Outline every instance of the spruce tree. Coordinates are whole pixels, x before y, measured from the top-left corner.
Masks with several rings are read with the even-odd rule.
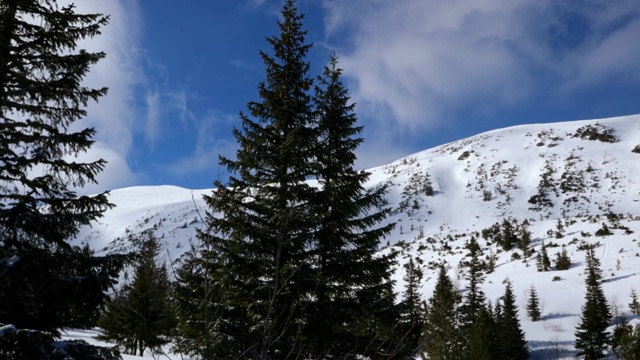
[[[481,286],[484,280],[484,264],[480,258],[480,247],[473,236],[466,246],[469,252],[466,257],[469,257],[468,264],[469,268],[467,278],[468,283],[466,295],[459,310],[460,314],[460,327],[462,339],[462,343],[467,343],[471,335],[473,326],[482,308],[486,306],[486,298]]]
[[[78,196],[75,190],[89,183],[95,183],[97,175],[107,163],[101,159],[90,162],[77,162],[76,156],[87,151],[93,143],[94,128],[80,128],[77,122],[86,116],[85,106],[106,94],[107,88],[93,89],[82,86],[82,80],[93,65],[106,55],[101,52],[90,53],[75,46],[80,39],[96,37],[109,18],[100,14],[77,14],[73,5],[60,6],[54,0],[5,0],[0,5],[0,272],[0,321],[22,328],[56,332],[64,326],[85,327],[95,326],[99,309],[108,299],[106,291],[114,282],[123,263],[120,256],[95,256],[90,250],[69,244],[69,240],[78,234],[79,228],[100,217],[111,205],[105,192],[94,196]]]
[[[640,324],[636,324],[634,328],[631,325],[627,324],[622,330],[615,344],[612,349],[617,359],[624,360],[640,360]]]
[[[417,267],[412,258],[405,265],[405,275],[403,280],[405,281],[405,288],[404,297],[402,303],[402,336],[404,340],[403,348],[405,349],[408,356],[412,355],[417,351],[420,338],[422,331],[422,327],[424,320],[423,308],[422,308],[419,290],[421,280],[423,275],[421,270]]]
[[[428,301],[423,330],[423,335],[421,347],[428,355],[432,359],[455,359],[460,351],[458,343],[456,306],[460,298],[447,274],[445,265],[441,264],[439,268],[438,276],[433,295]]]
[[[501,311],[496,326],[496,335],[498,347],[498,354],[495,358],[516,360],[529,358],[529,353],[526,344],[524,333],[521,328],[518,316],[518,311],[515,302],[515,296],[510,281],[507,281],[504,295],[500,298],[501,306]]]
[[[491,360],[499,358],[498,345],[499,345],[496,340],[497,330],[497,326],[496,319],[489,306],[482,306],[479,310],[476,320],[472,326],[466,351],[468,359],[479,360]]]
[[[550,271],[551,267],[551,264],[550,259],[548,255],[547,248],[543,240],[541,248],[542,258],[542,267],[543,271]]]
[[[529,296],[526,308],[528,317],[534,322],[540,320],[541,314],[540,306],[538,296],[535,288],[532,284],[530,288]]]
[[[587,359],[597,359],[605,357],[609,335],[607,328],[611,319],[611,313],[606,298],[602,289],[602,277],[599,260],[595,256],[593,248],[587,249],[586,260],[586,288],[585,303],[582,307],[582,314],[575,333],[576,337],[575,347],[579,350],[578,355],[583,356]]]
[[[557,270],[568,270],[571,266],[571,261],[568,255],[565,245],[563,243],[561,252],[557,253],[556,256],[555,266]]]
[[[108,305],[98,325],[103,329],[102,339],[115,342],[124,348],[126,353],[143,356],[145,349],[155,350],[169,342],[168,337],[172,332],[175,325],[175,318],[171,304],[167,299],[169,298],[170,285],[166,266],[158,264],[159,245],[157,240],[153,234],[148,233],[141,236],[147,237],[142,242],[134,271],[134,275],[132,283],[125,286]]]
[[[635,290],[632,288],[630,293],[631,301],[629,304],[629,308],[632,314],[636,315],[640,315],[640,303],[638,300],[638,296]]]
[[[282,17],[278,23],[280,34],[266,39],[273,49],[271,53],[259,52],[267,70],[265,80],[258,85],[259,101],[250,101],[247,106],[249,113],[240,113],[241,128],[235,128],[233,134],[239,145],[235,159],[220,157],[220,164],[230,172],[228,183],[215,182],[217,189],[204,198],[210,210],[205,218],[207,227],[198,235],[207,251],[204,255],[211,273],[214,290],[220,298],[218,318],[212,321],[222,326],[211,329],[214,348],[225,340],[226,357],[246,356],[265,359],[278,354],[299,354],[302,350],[302,336],[307,325],[306,318],[312,290],[316,284],[313,257],[314,231],[318,228],[312,205],[314,190],[306,180],[315,176],[317,169],[313,162],[319,135],[314,123],[316,116],[310,94],[313,85],[306,56],[311,46],[305,43],[305,32],[302,27],[303,15],[299,14],[293,0],[287,0],[282,10]]]
[[[391,271],[392,258],[388,256],[375,256],[382,238],[392,230],[393,224],[379,226],[391,211],[380,207],[386,189],[382,188],[366,191],[363,186],[370,173],[354,170],[355,151],[364,139],[356,137],[362,130],[362,126],[356,126],[355,104],[351,103],[347,91],[341,80],[341,70],[337,66],[337,59],[334,54],[318,80],[314,98],[316,114],[315,126],[318,138],[313,164],[319,186],[313,193],[311,210],[316,223],[310,253],[313,264],[311,279],[307,282],[313,299],[308,308],[309,320],[304,333],[309,342],[307,346],[316,357],[329,352],[338,357],[351,353],[357,348],[356,342],[366,342],[355,330],[354,323],[372,319],[383,310],[372,305],[386,303],[380,297],[392,290]]]
[[[234,339],[225,335],[233,332],[229,327],[237,323],[246,322],[246,313],[242,307],[227,306],[223,301],[224,293],[216,286],[225,279],[225,274],[219,270],[223,269],[219,262],[221,258],[212,249],[202,245],[192,243],[189,251],[180,257],[177,265],[176,276],[173,287],[173,300],[178,321],[173,340],[172,352],[189,355],[194,358],[209,359],[221,359],[232,356],[234,351],[239,352],[238,345]]]

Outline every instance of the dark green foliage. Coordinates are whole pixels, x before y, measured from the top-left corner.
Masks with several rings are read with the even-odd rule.
[[[481,249],[473,236],[466,246],[469,252],[466,256],[469,258],[468,263],[468,273],[466,278],[468,282],[466,294],[462,304],[459,309],[460,315],[460,320],[461,334],[463,338],[463,343],[468,341],[471,334],[471,330],[479,314],[480,310],[486,306],[486,300],[484,292],[480,287],[484,280],[484,264],[479,258]]]
[[[577,129],[575,134],[572,136],[575,138],[579,138],[585,140],[598,141],[610,143],[614,143],[619,140],[613,135],[613,129],[609,127],[603,125],[599,123],[594,124],[596,125],[586,125]]]
[[[607,223],[602,223],[602,227],[595,232],[595,235],[598,236],[602,236],[602,237],[611,235],[613,234],[610,230],[606,224]]]
[[[527,228],[528,224],[518,224],[518,222],[514,220],[513,221],[505,218],[501,224],[497,223],[488,228],[481,230],[482,238],[488,241],[493,241],[507,251],[511,250],[515,247],[520,248],[526,254],[531,241],[531,233]]]
[[[81,82],[91,66],[104,57],[105,53],[92,53],[75,49],[77,40],[94,37],[109,19],[99,14],[76,14],[72,5],[60,7],[53,1],[4,1],[0,7],[0,117],[0,245],[0,319],[17,327],[53,331],[64,326],[87,327],[95,325],[98,309],[107,299],[105,292],[118,274],[123,259],[117,256],[95,257],[89,251],[69,244],[67,240],[78,233],[78,228],[98,218],[111,206],[105,193],[94,196],[78,196],[73,189],[92,182],[105,165],[104,159],[87,163],[77,162],[75,157],[90,148],[95,131],[90,128],[78,130],[76,122],[86,115],[85,105],[106,94],[106,88],[94,89],[83,87]]]
[[[611,316],[609,307],[601,285],[602,281],[602,277],[599,260],[595,257],[593,249],[588,249],[586,257],[586,300],[582,308],[581,320],[575,331],[576,338],[575,347],[579,350],[578,355],[584,356],[587,359],[596,359],[605,357],[605,353],[609,337],[607,330]]]
[[[7,360],[22,360],[26,359],[41,360],[83,360],[87,359],[120,360],[122,359],[117,350],[105,347],[100,347],[92,345],[82,340],[61,341],[56,339],[53,335],[49,333],[31,330],[18,330],[12,325],[4,325],[0,323],[0,359]]]
[[[496,341],[497,327],[496,319],[492,313],[490,307],[484,306],[479,309],[479,311],[476,320],[472,327],[468,343],[466,348],[467,358],[475,360],[492,360],[498,358],[498,345]]]
[[[406,350],[407,355],[413,355],[417,351],[424,321],[424,316],[422,303],[419,291],[423,275],[419,267],[418,268],[412,258],[405,265],[405,275],[403,279],[405,282],[405,290],[403,300],[401,304],[401,329],[404,339],[404,343],[402,347]]]
[[[257,85],[261,102],[251,102],[247,105],[250,115],[240,114],[242,124],[240,129],[234,129],[233,134],[239,145],[235,160],[221,157],[220,162],[231,174],[227,184],[216,181],[217,190],[204,198],[210,210],[206,217],[207,231],[200,234],[200,239],[212,255],[211,261],[214,291],[221,292],[222,322],[226,324],[214,338],[225,339],[230,343],[226,356],[231,358],[246,351],[247,356],[266,358],[276,353],[298,353],[307,303],[298,301],[313,287],[309,248],[315,217],[310,216],[313,191],[306,181],[316,170],[311,161],[318,134],[313,128],[314,111],[309,93],[313,83],[308,74],[309,64],[304,60],[311,45],[305,43],[305,32],[302,28],[302,15],[298,14],[293,1],[286,1],[279,24],[280,36],[266,38],[273,49],[273,55],[260,52],[266,67],[265,81]]]
[[[640,360],[640,323],[633,327],[627,323],[620,325],[614,329],[614,341],[612,341],[612,349],[617,359],[624,360]]]
[[[431,359],[454,359],[456,355],[460,352],[458,341],[456,305],[460,301],[460,297],[447,274],[444,264],[441,264],[439,269],[438,276],[433,295],[429,300],[426,308],[426,312],[424,324],[424,334],[421,347],[428,354]]]
[[[556,254],[555,266],[557,270],[566,270],[570,269],[571,265],[571,260],[569,256],[568,255],[565,245],[563,243],[562,248],[562,250]]]
[[[319,142],[313,152],[316,158],[313,164],[320,186],[312,194],[311,208],[317,225],[310,248],[309,260],[313,266],[308,284],[314,301],[308,304],[309,321],[304,331],[306,346],[316,356],[330,353],[338,357],[345,356],[357,349],[362,341],[382,341],[377,334],[363,334],[353,330],[356,324],[364,319],[374,319],[380,310],[371,304],[378,304],[390,311],[392,304],[383,305],[386,301],[382,295],[392,293],[392,283],[390,279],[390,269],[393,259],[389,256],[374,256],[383,237],[391,231],[393,225],[375,227],[389,215],[389,209],[380,208],[386,188],[380,188],[367,192],[363,186],[370,173],[354,170],[355,151],[363,139],[355,137],[363,128],[355,125],[354,103],[350,103],[347,90],[342,83],[336,57],[332,56],[329,66],[325,67],[323,76],[319,78],[315,93]],[[410,279],[408,293],[405,302],[409,324],[410,339],[404,339],[410,349],[415,344],[421,316],[415,312],[420,310],[418,290],[421,271],[411,262],[412,268],[407,272]]]
[[[632,150],[633,153],[640,153],[640,145],[636,145]]]
[[[629,308],[632,314],[636,315],[640,315],[640,303],[638,300],[638,296],[635,290],[631,288],[630,298],[631,296],[631,301],[629,304]]]
[[[526,308],[528,317],[534,322],[540,320],[541,316],[540,304],[536,289],[532,285],[530,289],[529,296]]]
[[[220,318],[220,312],[222,308],[213,285],[213,276],[215,272],[215,256],[205,249],[198,249],[192,246],[190,250],[180,258],[177,268],[173,294],[178,321],[173,342],[172,352],[188,355],[195,358],[214,359],[216,354],[224,353],[223,349],[229,349],[231,345],[223,343],[216,335],[214,321]]]
[[[175,326],[175,317],[171,304],[167,300],[169,296],[169,281],[166,266],[157,264],[159,249],[158,241],[153,234],[149,232],[143,241],[135,267],[133,280],[131,284],[127,284],[119,291],[108,305],[98,325],[103,329],[102,339],[114,342],[124,349],[125,353],[142,356],[145,349],[156,350],[169,341],[167,337],[172,331]]]
[[[541,247],[541,249],[536,256],[536,266],[538,271],[550,271],[551,267],[551,263],[547,252],[547,248],[543,240]]]
[[[529,358],[529,353],[527,348],[524,333],[521,328],[518,316],[518,311],[515,302],[515,296],[512,289],[511,283],[508,281],[505,288],[505,294],[500,298],[501,304],[501,312],[496,314],[496,339],[498,356],[494,357],[501,359],[511,359],[516,360]]]
[[[354,126],[356,118],[334,56],[314,89],[305,57],[311,45],[305,44],[305,33],[294,0],[285,3],[279,23],[280,36],[267,38],[273,49],[273,55],[260,52],[266,67],[266,80],[258,85],[260,102],[248,102],[249,116],[241,112],[242,127],[233,131],[239,146],[235,160],[221,157],[220,162],[231,174],[227,184],[216,181],[217,190],[204,198],[210,208],[205,220],[207,227],[200,232],[202,262],[187,258],[180,272],[178,302],[188,320],[199,325],[179,326],[179,347],[192,349],[201,338],[205,343],[200,346],[209,357],[230,358],[241,356],[252,358],[315,357],[331,354],[339,358],[355,353],[392,353],[401,351],[403,337],[395,332],[399,319],[394,297],[390,270],[394,260],[392,255],[376,256],[380,239],[390,232],[394,225],[378,226],[390,212],[382,207],[385,187],[367,191],[362,187],[370,174],[353,170],[354,151],[363,140],[355,137],[362,129]],[[190,303],[185,295],[190,288],[202,303]],[[315,177],[321,186],[315,188],[305,181]],[[192,289],[197,278],[203,279],[200,289]]]
[[[548,159],[541,175],[541,178],[537,188],[537,194],[534,195],[527,201],[534,206],[529,208],[530,210],[539,211],[546,207],[552,207],[554,206],[553,202],[549,199],[550,194],[553,193],[558,194],[554,177],[556,170]]]

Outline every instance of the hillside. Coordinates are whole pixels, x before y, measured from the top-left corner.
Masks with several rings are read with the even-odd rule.
[[[434,284],[434,266],[445,260],[457,287],[463,291],[465,268],[459,264],[466,253],[464,245],[472,235],[476,237],[487,256],[494,255],[496,270],[486,277],[484,289],[489,299],[494,300],[502,294],[506,277],[512,281],[520,310],[520,317],[534,359],[573,355],[574,332],[584,298],[584,250],[588,246],[595,246],[604,272],[604,290],[611,304],[616,304],[621,312],[628,312],[629,293],[633,285],[640,291],[640,213],[640,115],[617,118],[517,126],[488,132],[413,154],[387,165],[372,169],[368,188],[384,184],[389,185],[388,204],[394,211],[389,220],[397,223],[395,231],[384,241],[382,251],[398,251],[397,290],[402,291],[402,264],[411,256],[424,268],[423,299],[430,298]],[[169,186],[127,188],[112,191],[110,200],[118,206],[107,212],[100,222],[82,229],[77,242],[87,242],[98,251],[129,250],[128,235],[152,229],[165,245],[167,261],[174,261],[196,241],[195,230],[203,225],[201,219],[206,210],[201,196],[213,190],[191,190]],[[496,244],[489,228],[506,220],[516,228],[528,221],[533,253],[528,257],[519,249],[505,251]],[[569,270],[542,272],[536,271],[535,256],[545,241],[551,259],[564,244],[574,265]],[[531,322],[525,316],[526,296],[531,285],[535,286],[543,305],[543,321]],[[606,236],[596,236],[604,223],[613,234]]]

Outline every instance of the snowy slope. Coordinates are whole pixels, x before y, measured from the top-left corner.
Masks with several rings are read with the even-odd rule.
[[[398,291],[402,291],[403,263],[412,256],[424,269],[423,298],[430,298],[434,284],[435,266],[444,260],[450,268],[449,274],[461,290],[465,287],[465,269],[458,264],[466,253],[463,245],[474,235],[482,247],[497,255],[497,270],[486,277],[484,288],[488,298],[494,301],[503,293],[505,278],[512,280],[520,311],[521,320],[534,359],[573,355],[574,333],[584,296],[584,252],[577,249],[585,244],[599,244],[596,253],[601,259],[605,282],[604,289],[611,303],[628,313],[629,293],[633,285],[640,291],[640,137],[640,115],[619,118],[517,126],[484,133],[411,155],[390,164],[372,169],[368,186],[389,185],[388,200],[395,213],[388,219],[397,223],[395,230],[383,243],[385,251],[398,251],[399,262],[396,274]],[[201,196],[213,190],[191,190],[170,186],[126,188],[112,191],[110,200],[118,206],[109,212],[98,222],[82,230],[76,241],[89,244],[98,251],[129,250],[128,235],[152,229],[168,250],[163,252],[170,262],[187,250],[190,242],[196,242],[195,229],[200,228],[206,208]],[[557,248],[548,248],[551,259],[564,243],[575,266],[566,271],[536,272],[535,259],[513,259],[514,253],[523,254],[520,250],[505,252],[481,238],[481,231],[506,219],[521,222],[528,220],[533,237],[532,248],[539,250],[542,242],[557,244]],[[531,322],[525,316],[526,295],[531,285],[535,286],[543,305],[543,321]],[[595,232],[606,222],[615,234],[597,238]],[[559,239],[554,233],[559,218],[564,228]],[[558,275],[562,280],[551,281]]]

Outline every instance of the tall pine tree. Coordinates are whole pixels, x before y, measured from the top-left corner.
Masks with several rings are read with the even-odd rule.
[[[13,324],[17,327],[55,332],[63,326],[85,327],[94,326],[98,316],[98,310],[107,300],[106,290],[112,285],[122,265],[122,258],[117,256],[97,257],[85,249],[70,245],[68,240],[77,234],[79,227],[99,218],[110,205],[106,192],[95,196],[78,196],[74,189],[92,182],[107,163],[102,159],[91,162],[77,162],[75,157],[92,147],[95,130],[91,128],[77,130],[77,122],[87,115],[84,108],[91,101],[96,101],[107,93],[107,88],[91,89],[81,84],[90,67],[106,55],[101,52],[92,53],[75,47],[79,40],[96,36],[109,18],[100,14],[77,14],[73,5],[60,6],[54,0],[5,0],[0,3],[0,322]]]
[[[576,337],[575,347],[579,350],[578,355],[583,356],[587,359],[595,359],[604,358],[609,338],[609,334],[607,330],[611,317],[611,312],[602,288],[602,274],[600,268],[600,262],[595,256],[593,248],[588,248],[586,256],[586,288],[585,303],[582,307],[582,314],[575,333]]]
[[[369,176],[368,172],[354,170],[355,151],[364,139],[356,137],[363,129],[355,125],[357,120],[354,111],[355,104],[350,103],[348,93],[341,80],[341,70],[337,66],[337,59],[334,55],[318,81],[315,91],[316,129],[318,138],[313,164],[319,185],[313,193],[312,209],[315,222],[310,254],[313,265],[309,289],[313,299],[308,308],[309,320],[304,332],[312,353],[317,356],[329,353],[339,358],[358,350],[358,344],[375,342],[381,333],[358,333],[356,322],[378,322],[385,319],[376,319],[377,314],[384,314],[393,303],[393,299],[386,299],[385,294],[392,293],[391,270],[392,258],[388,256],[375,256],[382,238],[392,230],[394,224],[378,225],[389,215],[389,210],[380,206],[386,189],[382,188],[366,191],[363,186]]]
[[[529,358],[529,353],[526,344],[524,333],[521,328],[518,316],[518,311],[515,302],[515,296],[510,281],[507,281],[504,295],[500,298],[501,306],[501,311],[496,323],[496,339],[498,355],[495,358],[506,359],[520,360]]]
[[[481,286],[484,280],[484,264],[480,257],[481,248],[474,237],[472,237],[466,247],[468,251],[467,257],[470,259],[467,262],[469,268],[467,278],[468,283],[466,295],[460,308],[461,324],[462,334],[465,339],[468,339],[473,325],[481,309],[486,306],[486,298]]]
[[[431,359],[454,359],[458,358],[460,350],[458,339],[458,332],[456,308],[457,303],[460,301],[460,297],[447,274],[445,265],[441,264],[439,269],[438,276],[433,295],[428,301],[423,331],[424,332],[421,346]]]

